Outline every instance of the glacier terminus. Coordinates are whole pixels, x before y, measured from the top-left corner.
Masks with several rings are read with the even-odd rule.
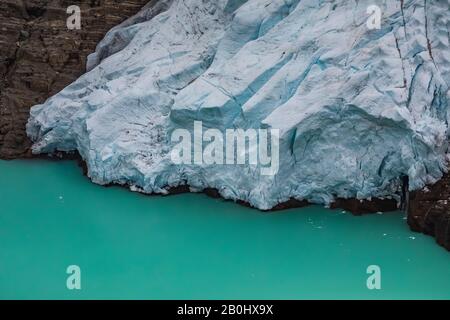
[[[42,104],[32,108],[26,131],[34,142],[33,153],[78,152],[86,162],[89,177],[97,184],[118,183],[144,193],[167,193],[170,188],[187,185],[195,192],[214,187],[223,198],[244,201],[259,209],[266,210],[291,199],[304,200],[314,203],[328,205],[338,198],[350,199],[392,198],[399,201],[403,181],[407,177],[409,190],[419,189],[440,179],[447,168],[448,155],[450,83],[450,1],[446,0],[320,0],[163,0],[143,8],[141,12],[108,32],[88,60],[87,73]],[[170,138],[176,130],[183,129],[193,133],[195,121],[201,121],[205,129],[226,130],[271,129],[279,131],[279,170],[273,175],[262,174],[259,162],[233,165],[211,163],[174,163],[170,157],[175,143]],[[367,7],[378,5],[382,13],[380,29],[367,28]]]

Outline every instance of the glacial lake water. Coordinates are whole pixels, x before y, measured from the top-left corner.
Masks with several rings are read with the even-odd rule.
[[[110,298],[135,299],[260,299],[345,298],[366,299],[430,298],[450,299],[450,253],[436,244],[433,238],[409,231],[402,212],[355,217],[340,210],[329,210],[318,206],[314,206],[269,214],[199,194],[187,194],[165,197],[140,195],[119,187],[107,188],[95,185],[82,175],[81,170],[73,161],[52,162],[41,160],[0,162],[0,299],[106,299]],[[366,283],[368,276],[366,270],[369,265],[378,265],[381,269],[381,290],[368,290]],[[68,290],[66,286],[68,265],[78,265],[81,271],[81,290]]]

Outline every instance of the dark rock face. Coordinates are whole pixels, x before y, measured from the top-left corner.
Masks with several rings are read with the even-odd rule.
[[[435,237],[438,244],[450,251],[450,174],[446,174],[441,180],[434,185],[425,189],[411,193],[408,205],[408,223],[411,229],[415,231],[424,233]]]
[[[348,211],[356,215],[360,215],[373,213],[380,212],[389,212],[398,210],[397,201],[393,199],[381,199],[375,198],[370,201],[366,200],[350,199],[337,199],[331,206],[332,209],[340,208]]]
[[[25,127],[29,114],[29,109],[34,105],[44,102],[47,98],[61,90],[85,72],[87,55],[93,52],[97,44],[104,36],[107,31],[138,12],[149,0],[0,0],[0,7],[0,159],[8,159],[31,156],[29,149],[31,144],[25,133]],[[65,24],[69,15],[66,11],[70,5],[78,5],[81,10],[81,30],[69,30]]]

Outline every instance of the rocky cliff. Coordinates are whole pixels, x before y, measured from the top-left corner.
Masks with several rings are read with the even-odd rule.
[[[412,230],[430,235],[435,237],[438,244],[443,246],[450,251],[450,175],[446,174],[439,182],[433,185],[411,193],[409,198],[408,207],[408,223]]]
[[[8,159],[30,155],[29,149],[31,144],[25,133],[25,125],[28,119],[30,106],[44,102],[47,98],[61,90],[85,72],[86,61],[87,55],[93,52],[97,44],[104,36],[107,31],[138,12],[148,0],[84,0],[80,1],[50,0],[0,0],[0,158]],[[69,16],[66,11],[70,5],[78,5],[81,10],[81,30],[67,30],[66,21]]]

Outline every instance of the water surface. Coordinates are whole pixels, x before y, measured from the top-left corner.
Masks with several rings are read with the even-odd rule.
[[[118,187],[106,188],[92,184],[73,161],[54,162],[35,160],[31,161],[0,161],[0,299],[7,299],[82,299],[109,298],[143,299],[219,299],[382,298],[450,298],[450,253],[437,245],[431,237],[410,232],[401,212],[355,217],[340,210],[330,210],[315,206],[268,214],[200,194],[186,194],[167,197],[139,195]],[[81,269],[82,290],[68,290],[66,286],[66,267],[77,264]],[[382,290],[368,290],[366,284],[368,265],[380,265],[382,273]]]

